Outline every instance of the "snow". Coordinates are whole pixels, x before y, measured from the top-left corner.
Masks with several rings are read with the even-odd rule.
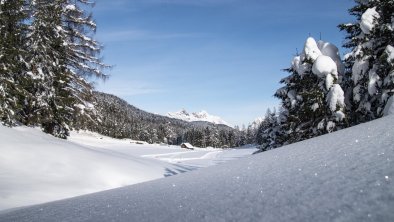
[[[385,50],[385,52],[387,55],[387,62],[390,64],[392,64],[394,60],[394,47],[393,47],[390,45],[388,45]]]
[[[332,75],[330,74],[326,76],[326,82],[325,80],[326,89],[330,89],[334,83],[334,79]]]
[[[337,110],[337,106],[342,107],[344,107],[345,106],[344,101],[344,93],[342,89],[339,84],[334,84],[331,88],[328,94],[327,99],[328,105],[331,111],[334,112]]]
[[[336,125],[334,122],[330,121],[327,123],[326,130],[328,132],[332,132],[333,128],[334,129]]]
[[[221,117],[212,115],[208,113],[209,112],[203,110],[199,112],[195,112],[189,113],[184,109],[181,110],[177,112],[168,112],[167,115],[168,117],[183,120],[188,122],[203,121],[208,122],[216,124],[221,124],[225,125],[230,126],[230,124],[223,120]]]
[[[314,103],[311,107],[312,110],[315,111],[319,108],[319,104],[318,103]]]
[[[310,69],[310,65],[308,63],[304,63],[301,61],[301,57],[299,56],[295,56],[292,62],[292,66],[296,71],[299,75],[303,75],[306,71]]]
[[[394,114],[394,96],[391,96],[388,100],[383,111],[383,115],[385,116]]]
[[[318,57],[317,58],[312,67],[312,72],[316,75],[322,78],[324,78],[328,75],[331,74],[337,78],[338,76],[337,66],[336,63],[328,56],[322,55]]]
[[[369,68],[369,60],[368,62],[369,56],[368,58],[367,56],[360,59],[356,59],[352,67],[352,79],[355,85],[356,84],[357,84],[360,79],[361,79],[361,75],[366,73]]]
[[[297,103],[296,96],[296,92],[293,90],[289,90],[287,94],[287,96],[289,97],[291,104],[292,109]]]
[[[376,72],[376,67],[374,66],[369,72],[368,92],[369,94],[370,95],[375,95],[377,91],[377,87],[381,84],[380,79]]]
[[[252,148],[246,149],[232,149],[228,150],[216,149],[196,149],[192,151],[183,149],[178,146],[139,144],[139,141],[114,139],[90,132],[81,131],[79,133],[72,131],[69,140],[63,140],[43,133],[38,129],[24,127],[8,128],[0,125],[0,209],[4,209],[46,202],[124,186],[143,182],[222,163],[229,160],[252,154],[256,149]]]
[[[336,111],[335,114],[337,121],[341,121],[345,118],[345,114],[341,111]]]
[[[94,221],[98,222],[103,221],[323,221],[394,221],[394,188],[393,184],[394,172],[394,116],[389,116],[380,119],[336,132],[216,166],[149,182],[60,201],[24,208],[0,212],[0,221]]]
[[[323,55],[328,56],[336,63],[338,73],[343,74],[345,71],[345,67],[341,60],[338,48],[333,44],[328,42],[325,42],[321,40],[318,41],[318,46],[321,51]]]
[[[364,34],[369,34],[371,30],[375,27],[376,23],[376,19],[380,18],[380,16],[378,12],[376,11],[376,7],[374,7],[366,10],[361,17],[360,26],[360,27]]]
[[[311,37],[307,38],[302,54],[301,59],[302,62],[305,59],[310,59],[313,61],[314,61],[322,54],[315,40]]]

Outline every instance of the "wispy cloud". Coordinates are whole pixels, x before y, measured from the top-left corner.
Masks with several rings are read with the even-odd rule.
[[[113,80],[115,81],[109,81],[104,83],[100,83],[97,87],[98,90],[101,91],[113,94],[119,96],[123,97],[128,96],[142,95],[147,94],[152,94],[164,92],[164,90],[159,88],[155,86],[150,83],[138,81],[128,81],[130,80],[119,81]]]
[[[105,42],[119,42],[123,41],[140,40],[163,40],[168,39],[189,38],[196,38],[204,36],[204,34],[198,33],[164,33],[148,31],[140,30],[127,30],[125,31],[116,31],[112,32],[104,33],[99,36],[98,37],[100,41]]]

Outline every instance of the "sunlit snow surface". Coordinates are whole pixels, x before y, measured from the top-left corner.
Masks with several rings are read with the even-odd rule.
[[[394,221],[394,116],[388,116],[375,121],[316,138],[223,164],[162,179],[93,194],[1,213],[0,221]]]
[[[198,169],[241,157],[253,153],[256,149],[252,148],[235,150],[231,149],[225,151],[221,149],[202,149],[188,150],[182,149],[178,146],[139,144],[131,140],[119,140],[106,137],[90,132],[72,132],[69,140],[58,139],[43,133],[38,129],[24,127],[8,128],[0,125],[0,210],[57,200],[143,182]]]

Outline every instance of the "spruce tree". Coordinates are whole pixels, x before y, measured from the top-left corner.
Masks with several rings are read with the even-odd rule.
[[[281,137],[288,137],[279,139],[286,142],[291,143],[314,137],[329,132],[333,131],[341,127],[342,123],[345,119],[344,108],[344,93],[339,85],[344,68],[339,57],[338,49],[334,45],[322,41],[316,42],[313,38],[309,37],[306,42],[302,53],[294,57],[291,68],[285,70],[291,74],[280,82],[286,85],[279,89],[274,95],[282,101],[282,111],[280,115],[281,131]]]
[[[393,74],[394,60],[394,45],[393,24],[394,2],[389,0],[373,0],[369,1],[361,0],[355,0],[356,5],[348,11],[356,18],[356,22],[340,25],[339,28],[347,33],[346,40],[344,46],[351,50],[346,59],[346,66],[348,67],[346,87],[350,87],[348,103],[352,106],[352,114],[351,118],[352,124],[355,124],[371,120],[382,116],[385,106],[394,93],[394,78]]]
[[[102,78],[106,77],[102,70],[107,67],[99,60],[100,44],[88,36],[94,32],[96,26],[91,17],[82,10],[79,4],[89,4],[85,1],[57,0],[53,1],[45,0],[32,1],[31,7],[33,20],[31,27],[31,33],[28,40],[31,54],[29,62],[32,79],[25,88],[30,89],[31,98],[27,101],[24,111],[26,125],[32,125],[37,124],[41,125],[44,131],[65,139],[71,126],[78,127],[82,125],[77,125],[75,120],[84,121],[93,121],[92,87],[88,80],[91,76]]]
[[[22,82],[27,81],[23,78],[25,77],[26,66],[25,62],[26,50],[25,40],[27,33],[27,27],[25,23],[28,17],[25,0],[2,0],[0,3],[0,121],[4,124],[12,126],[21,119],[20,111],[23,106],[23,100],[26,95],[26,91],[21,85]]]

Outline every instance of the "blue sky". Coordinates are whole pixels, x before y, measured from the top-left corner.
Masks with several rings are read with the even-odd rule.
[[[105,82],[97,81],[97,90],[114,94],[124,99],[133,105],[150,112],[162,114],[184,108],[190,111],[205,110],[212,114],[220,116],[228,122],[235,125],[247,124],[257,117],[263,116],[267,108],[277,106],[280,102],[272,96],[280,86],[279,80],[287,75],[282,69],[288,68],[297,48],[301,52],[305,39],[310,35],[318,39],[321,31],[323,40],[328,41],[340,46],[343,41],[344,33],[339,32],[337,24],[354,21],[346,12],[353,4],[353,0],[286,0],[276,1],[252,0],[97,0],[93,13],[98,25],[96,37],[105,47],[102,54],[105,62],[115,66],[109,73],[111,77]],[[346,53],[342,48],[341,53]]]

